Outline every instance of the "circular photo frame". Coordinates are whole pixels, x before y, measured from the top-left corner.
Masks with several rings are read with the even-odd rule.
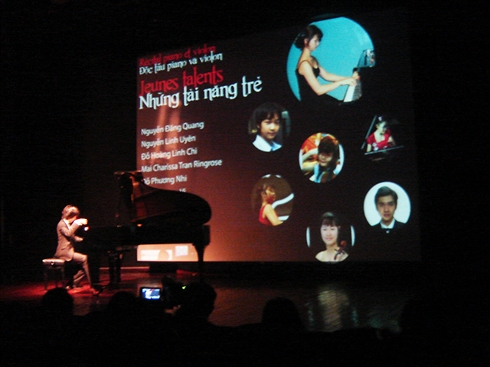
[[[289,113],[282,105],[272,102],[266,102],[257,107],[253,112],[248,123],[248,132],[254,146],[259,150],[265,152],[271,152],[276,151],[282,148],[285,139],[289,136],[291,128],[291,122]]]
[[[273,175],[269,174],[260,178],[254,186],[251,196],[252,202],[252,208],[260,223],[266,226],[278,226],[288,220],[293,208],[294,195],[289,184],[285,179],[278,175]]]
[[[372,187],[365,196],[364,203],[364,212],[367,222],[373,227],[383,227],[393,228],[400,227],[409,221],[411,210],[411,205],[409,196],[401,186],[392,182],[381,182]]]
[[[310,62],[313,74],[319,84],[331,84],[340,77],[346,78],[353,76],[354,72],[361,73],[362,68],[375,66],[374,46],[369,35],[363,27],[351,19],[343,17],[337,17],[313,22],[299,32],[290,49],[287,61],[287,77],[292,92],[299,101],[307,103],[309,98],[315,98],[317,91],[312,92],[314,87],[305,75],[301,74],[302,61]],[[325,94],[337,101],[346,101],[346,95],[348,91],[348,85],[336,85],[336,86]],[[305,57],[305,53],[310,53],[313,58]]]
[[[343,167],[344,157],[344,151],[342,146],[336,138],[330,134],[320,132],[310,136],[303,142],[299,154],[299,162],[300,168],[305,176],[311,181],[317,183],[324,183],[329,182],[336,178],[340,173]]]
[[[335,211],[326,211],[321,214],[319,214],[311,221],[309,226],[306,230],[306,242],[309,249],[312,254],[318,261],[330,263],[334,263],[341,262],[347,259],[355,243],[356,237],[354,228],[343,214]]]

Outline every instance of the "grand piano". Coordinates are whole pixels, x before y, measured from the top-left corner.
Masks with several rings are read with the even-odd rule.
[[[115,173],[118,180],[120,195],[120,199],[116,216],[116,224],[123,206],[129,211],[130,223],[126,225],[118,224],[112,227],[82,227],[77,234],[84,238],[84,242],[88,242],[90,246],[104,252],[108,255],[110,271],[110,281],[112,285],[120,282],[121,259],[123,253],[142,244],[191,243],[196,250],[198,257],[199,274],[202,276],[204,256],[204,250],[210,241],[210,226],[205,224],[211,219],[211,209],[209,205],[203,198],[190,193],[152,188],[144,183],[141,171],[120,171]]]

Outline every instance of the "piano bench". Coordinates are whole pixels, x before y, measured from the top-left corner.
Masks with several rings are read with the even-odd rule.
[[[43,264],[44,274],[44,289],[47,290],[48,285],[49,273],[54,273],[54,278],[56,282],[56,287],[58,287],[58,276],[61,281],[61,286],[63,286],[65,277],[65,260],[60,259],[56,258],[47,258],[42,260]]]

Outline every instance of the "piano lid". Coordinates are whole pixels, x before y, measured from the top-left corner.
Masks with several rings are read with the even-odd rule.
[[[211,209],[208,203],[202,198],[194,194],[171,190],[157,189],[149,186],[144,183],[143,176],[141,171],[119,171],[114,173],[118,177],[121,199],[130,211],[131,222],[135,224],[154,225],[165,225],[178,224],[194,226],[206,224],[211,219]]]

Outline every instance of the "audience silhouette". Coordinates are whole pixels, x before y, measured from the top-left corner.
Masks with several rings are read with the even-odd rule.
[[[208,320],[215,307],[217,292],[210,284],[200,281],[185,285],[170,278],[162,278],[163,300],[146,300],[130,291],[119,291],[112,296],[106,307],[82,316],[74,316],[74,298],[63,288],[55,288],[46,292],[39,307],[28,307],[18,302],[1,304],[0,345],[2,349],[1,366],[33,366],[58,365],[79,367],[92,366],[255,366],[355,366],[397,366],[442,365],[446,366],[477,365],[482,359],[472,358],[471,348],[481,350],[460,339],[466,332],[453,326],[458,307],[463,304],[453,296],[421,295],[410,300],[406,305],[399,321],[401,332],[370,329],[340,330],[335,332],[313,332],[306,329],[295,304],[288,298],[278,297],[268,300],[262,309],[261,322],[233,327],[215,325]]]

